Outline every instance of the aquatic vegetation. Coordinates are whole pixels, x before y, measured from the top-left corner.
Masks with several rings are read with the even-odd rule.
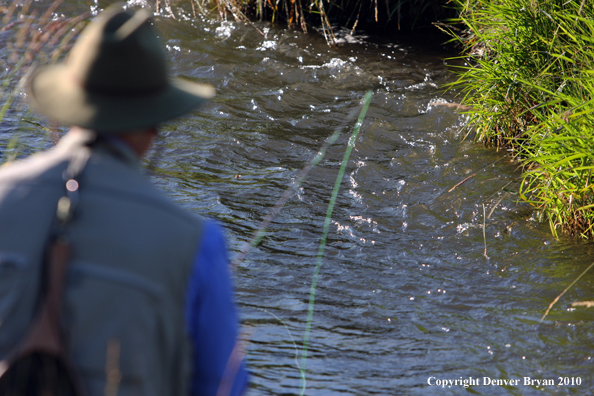
[[[592,263],[575,279],[549,304],[545,312],[539,321],[542,322],[546,318],[552,308],[568,290],[572,288],[588,271],[594,267],[594,263]],[[594,302],[590,301],[583,301],[577,302],[572,303],[572,307],[579,306],[584,306],[588,308],[594,306]]]
[[[308,26],[320,27],[323,34],[329,42],[335,42],[333,27],[340,26],[353,30],[364,25],[375,29],[400,30],[412,30],[420,26],[427,26],[434,22],[457,16],[457,9],[451,5],[449,0],[387,0],[380,2],[376,0],[369,1],[357,0],[279,0],[275,1],[267,0],[190,0],[194,13],[199,12],[205,13],[214,9],[224,18],[231,16],[239,20],[247,21],[251,18],[281,22],[291,28],[298,28],[308,32]]]
[[[70,17],[54,17],[56,11],[63,0],[55,0],[49,7],[36,5],[32,0],[27,0],[23,2],[13,1],[6,5],[0,5],[0,18],[1,22],[0,35],[0,86],[0,123],[11,111],[15,131],[0,156],[0,164],[9,161],[20,155],[21,132],[30,127],[39,128],[51,134],[51,130],[34,121],[28,119],[29,108],[26,104],[24,92],[25,85],[30,75],[36,67],[54,63],[60,59],[71,47],[73,40],[88,21],[91,13],[87,12]],[[38,144],[34,149],[42,149]]]
[[[522,198],[537,208],[539,219],[548,221],[553,235],[563,233],[585,238],[594,238],[594,204],[592,179],[594,136],[594,78],[594,3],[582,1],[491,0],[486,2],[474,0],[455,0],[462,12],[457,20],[463,27],[458,30],[450,29],[456,40],[463,44],[465,65],[459,68],[460,78],[452,87],[461,89],[464,95],[463,104],[470,106],[468,132],[475,134],[476,139],[498,148],[507,150],[522,164],[524,171],[523,180],[519,193]]]

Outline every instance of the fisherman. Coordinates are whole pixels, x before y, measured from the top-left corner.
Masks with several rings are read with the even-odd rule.
[[[31,77],[28,93],[34,107],[54,120],[71,128],[53,149],[3,167],[0,171],[0,360],[5,359],[12,347],[19,342],[35,314],[47,241],[66,189],[78,193],[76,209],[68,224],[67,234],[71,250],[60,318],[71,359],[89,396],[105,395],[108,389],[116,389],[116,395],[166,396],[191,395],[241,395],[247,387],[248,377],[237,346],[238,324],[228,266],[227,252],[221,227],[212,221],[195,218],[165,198],[141,172],[140,162],[158,133],[158,124],[194,109],[215,93],[211,86],[185,82],[173,82],[168,79],[165,53],[152,26],[151,15],[146,9],[135,12],[116,7],[102,12],[81,34],[65,63],[41,69]],[[77,178],[63,182],[73,165],[78,166]]]

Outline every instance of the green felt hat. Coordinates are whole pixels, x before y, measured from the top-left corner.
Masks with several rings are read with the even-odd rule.
[[[110,7],[99,15],[82,33],[69,55],[65,63],[38,69],[29,81],[29,92],[34,106],[54,120],[65,125],[82,127],[100,132],[119,133],[155,126],[160,123],[183,114],[198,106],[205,100],[214,96],[214,88],[210,85],[168,80],[166,54],[149,20],[153,14],[144,9],[134,12],[124,10],[120,7]]]

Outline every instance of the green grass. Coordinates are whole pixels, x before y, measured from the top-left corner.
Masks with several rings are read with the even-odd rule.
[[[487,0],[453,0],[462,9],[458,22],[465,26],[462,31],[451,31],[464,46],[466,66],[461,67],[459,80],[453,85],[464,93],[462,103],[473,107],[469,112],[468,133],[475,133],[476,139],[498,148],[509,150],[524,168],[524,179],[519,192],[522,198],[536,207],[539,218],[549,222],[552,233],[556,236],[560,233],[586,238],[594,238],[594,207],[592,171],[594,167],[594,101],[594,3],[583,0]]]

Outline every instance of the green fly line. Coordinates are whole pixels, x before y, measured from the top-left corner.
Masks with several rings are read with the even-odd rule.
[[[326,215],[321,239],[318,251],[315,269],[310,290],[307,321],[304,336],[301,363],[300,367],[302,387],[300,396],[304,395],[306,387],[306,363],[311,327],[315,304],[315,296],[318,279],[330,224],[333,210],[337,197],[346,169],[350,156],[373,95],[373,91],[368,91],[364,96],[362,101],[363,105],[358,119],[348,143],[334,187]]]
[[[265,237],[267,228],[272,221],[292,195],[298,190],[307,177],[309,173],[324,157],[330,146],[335,143],[340,136],[344,127],[353,120],[356,114],[358,107],[349,112],[344,122],[336,128],[333,133],[325,142],[314,157],[310,161],[300,172],[297,176],[295,181],[287,189],[275,204],[269,211],[267,215],[262,221],[260,225],[251,238],[249,242],[246,242],[241,250],[236,256],[231,264],[231,268],[234,270],[244,261],[251,248],[258,246],[261,241]],[[371,93],[369,91],[363,99],[364,105],[369,102]],[[364,111],[361,113],[364,118]],[[359,119],[362,121],[360,114]]]

